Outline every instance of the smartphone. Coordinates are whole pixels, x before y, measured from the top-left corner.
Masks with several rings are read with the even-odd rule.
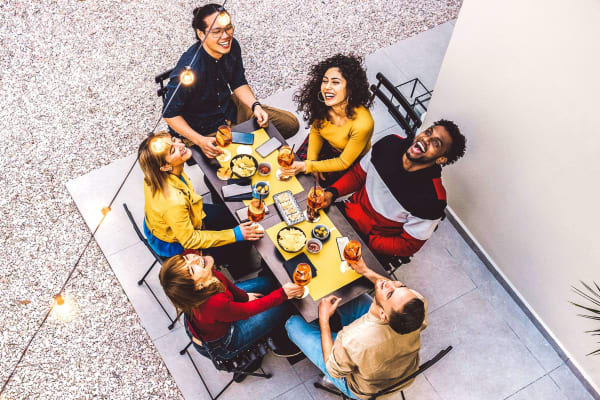
[[[254,141],[254,133],[234,132],[236,131],[232,132],[232,142],[238,144],[252,145]]]
[[[231,184],[222,187],[222,192],[224,197],[226,198],[245,194],[249,194],[253,191],[251,185],[243,185]]]
[[[347,245],[350,240],[348,237],[337,237],[336,240],[338,248],[340,259],[341,261],[345,261],[344,257],[343,255],[345,246]]]
[[[241,224],[242,223],[248,221],[248,215],[247,213],[248,207],[246,207],[236,210],[236,213]],[[267,216],[269,213],[269,207],[265,207],[266,212],[265,213]]]
[[[263,158],[265,158],[274,151],[280,147],[281,147],[282,143],[276,138],[270,138],[268,141],[259,146],[256,150],[257,153]]]

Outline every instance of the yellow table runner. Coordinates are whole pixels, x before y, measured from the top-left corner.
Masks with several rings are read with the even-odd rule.
[[[266,233],[275,245],[286,261],[303,252],[306,254],[311,262],[317,270],[317,277],[313,278],[308,285],[310,295],[315,301],[352,282],[362,276],[351,270],[351,269],[341,274],[340,267],[341,262],[337,246],[336,238],[343,236],[335,227],[325,212],[321,209],[320,213],[321,219],[316,223],[312,223],[304,221],[294,226],[302,230],[307,235],[307,240],[313,237],[311,231],[315,225],[321,224],[327,226],[331,231],[329,240],[323,245],[323,249],[317,254],[310,254],[304,247],[301,252],[289,253],[281,249],[277,243],[277,233],[283,228],[287,226],[284,221],[267,229]]]
[[[259,181],[265,181],[269,183],[270,187],[269,195],[264,199],[265,205],[270,205],[274,203],[272,195],[289,189],[294,194],[300,193],[304,190],[299,181],[294,177],[287,181],[281,181],[276,178],[276,171],[279,167],[277,160],[278,152],[276,151],[273,152],[265,158],[262,157],[254,150],[267,141],[269,137],[265,130],[261,128],[261,129],[254,131],[254,142],[252,146],[252,156],[256,158],[258,162],[269,162],[272,167],[271,173],[267,176],[262,176],[257,173],[251,178],[252,185]],[[237,150],[240,145],[233,143],[228,146],[225,149],[230,152],[232,157],[237,155]],[[220,162],[221,166],[230,166],[230,160],[224,162]],[[244,204],[248,205],[251,200],[244,200]]]

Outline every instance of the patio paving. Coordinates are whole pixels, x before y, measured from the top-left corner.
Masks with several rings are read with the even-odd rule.
[[[421,356],[424,361],[448,345],[454,345],[454,350],[440,362],[422,375],[405,391],[408,399],[515,399],[592,399],[567,366],[446,219],[419,253],[397,273],[399,279],[422,293],[430,301],[429,327],[424,331]],[[140,226],[143,212],[142,172],[136,165],[96,238],[97,242],[185,399],[209,399],[206,391],[188,358],[178,353],[189,341],[180,322],[171,332],[167,328],[169,321],[145,287],[135,284],[152,261],[152,257],[134,233],[121,205],[126,202]],[[431,90],[434,86],[453,27],[453,22],[448,22],[391,46],[381,49],[366,57],[369,79],[373,84],[375,72],[383,72],[393,83],[400,83],[418,76]],[[249,376],[242,384],[233,384],[223,395],[223,399],[333,399],[337,397],[315,389],[312,384],[320,372],[306,359],[291,366],[285,359],[268,354],[263,364],[265,370],[273,373],[273,378],[266,380]],[[86,223],[93,229],[100,218],[98,210],[109,201],[129,167],[135,160],[134,154],[68,182],[68,189]],[[213,394],[230,378],[228,374],[216,372],[210,361],[191,350],[191,354]],[[375,121],[375,137],[400,130],[382,105],[376,102],[372,111]],[[264,102],[289,110],[294,109],[291,97],[295,87],[265,98]],[[207,192],[199,167],[185,167],[199,193]],[[156,267],[147,279],[163,303],[172,309],[159,286]],[[307,134],[306,129],[291,140],[298,145]]]

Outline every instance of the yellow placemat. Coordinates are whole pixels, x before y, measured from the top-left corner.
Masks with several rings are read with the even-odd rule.
[[[287,226],[284,221],[271,227],[266,230],[267,236],[270,238],[285,260],[288,260],[302,252],[304,252],[317,270],[317,275],[308,285],[310,295],[315,301],[325,296],[355,280],[362,277],[351,269],[341,274],[340,267],[341,261],[338,253],[336,238],[343,236],[335,227],[325,212],[321,209],[320,213],[321,219],[316,223],[312,223],[304,221],[294,226],[302,230],[307,235],[307,240],[312,237],[311,231],[315,225],[321,224],[327,226],[331,231],[330,238],[323,246],[322,250],[317,254],[309,254],[305,247],[302,251],[294,253],[289,253],[281,249],[277,242],[277,233],[283,228]]]
[[[254,131],[254,142],[252,146],[252,156],[256,158],[258,162],[268,162],[272,165],[272,170],[269,176],[262,176],[257,173],[251,178],[252,184],[254,184],[259,181],[265,181],[269,183],[270,187],[269,195],[264,200],[265,204],[270,205],[274,203],[272,195],[289,189],[294,194],[301,193],[304,189],[296,177],[292,177],[289,181],[281,181],[276,178],[276,171],[279,167],[277,160],[278,152],[276,151],[273,152],[265,158],[262,157],[254,150],[267,141],[269,137],[265,130],[261,128],[261,129]],[[231,153],[232,157],[237,155],[237,150],[240,144],[231,143],[228,147],[224,148]],[[230,166],[230,159],[226,162],[220,162],[221,166]],[[248,205],[251,200],[244,200],[244,204]]]

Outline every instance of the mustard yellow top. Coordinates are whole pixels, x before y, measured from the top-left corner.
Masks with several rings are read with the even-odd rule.
[[[192,249],[216,247],[235,242],[235,235],[233,229],[218,231],[201,230],[204,216],[202,197],[195,192],[191,180],[183,171],[182,176],[187,184],[184,184],[178,176],[170,174],[168,178],[168,192],[166,196],[160,191],[153,197],[149,185],[144,182],[145,207],[146,225],[154,236],[161,240],[172,243],[178,242],[186,249]]]
[[[368,109],[363,106],[359,106],[355,111],[354,119],[350,119],[342,126],[337,126],[333,124],[328,120],[324,121],[322,128],[317,129],[314,122],[309,134],[309,140],[306,164],[306,173],[321,172],[328,172],[341,171],[347,169],[361,156],[367,153],[371,145],[371,139],[374,127],[374,121]],[[334,148],[341,151],[340,157],[324,160],[317,160],[322,147],[324,139]]]

